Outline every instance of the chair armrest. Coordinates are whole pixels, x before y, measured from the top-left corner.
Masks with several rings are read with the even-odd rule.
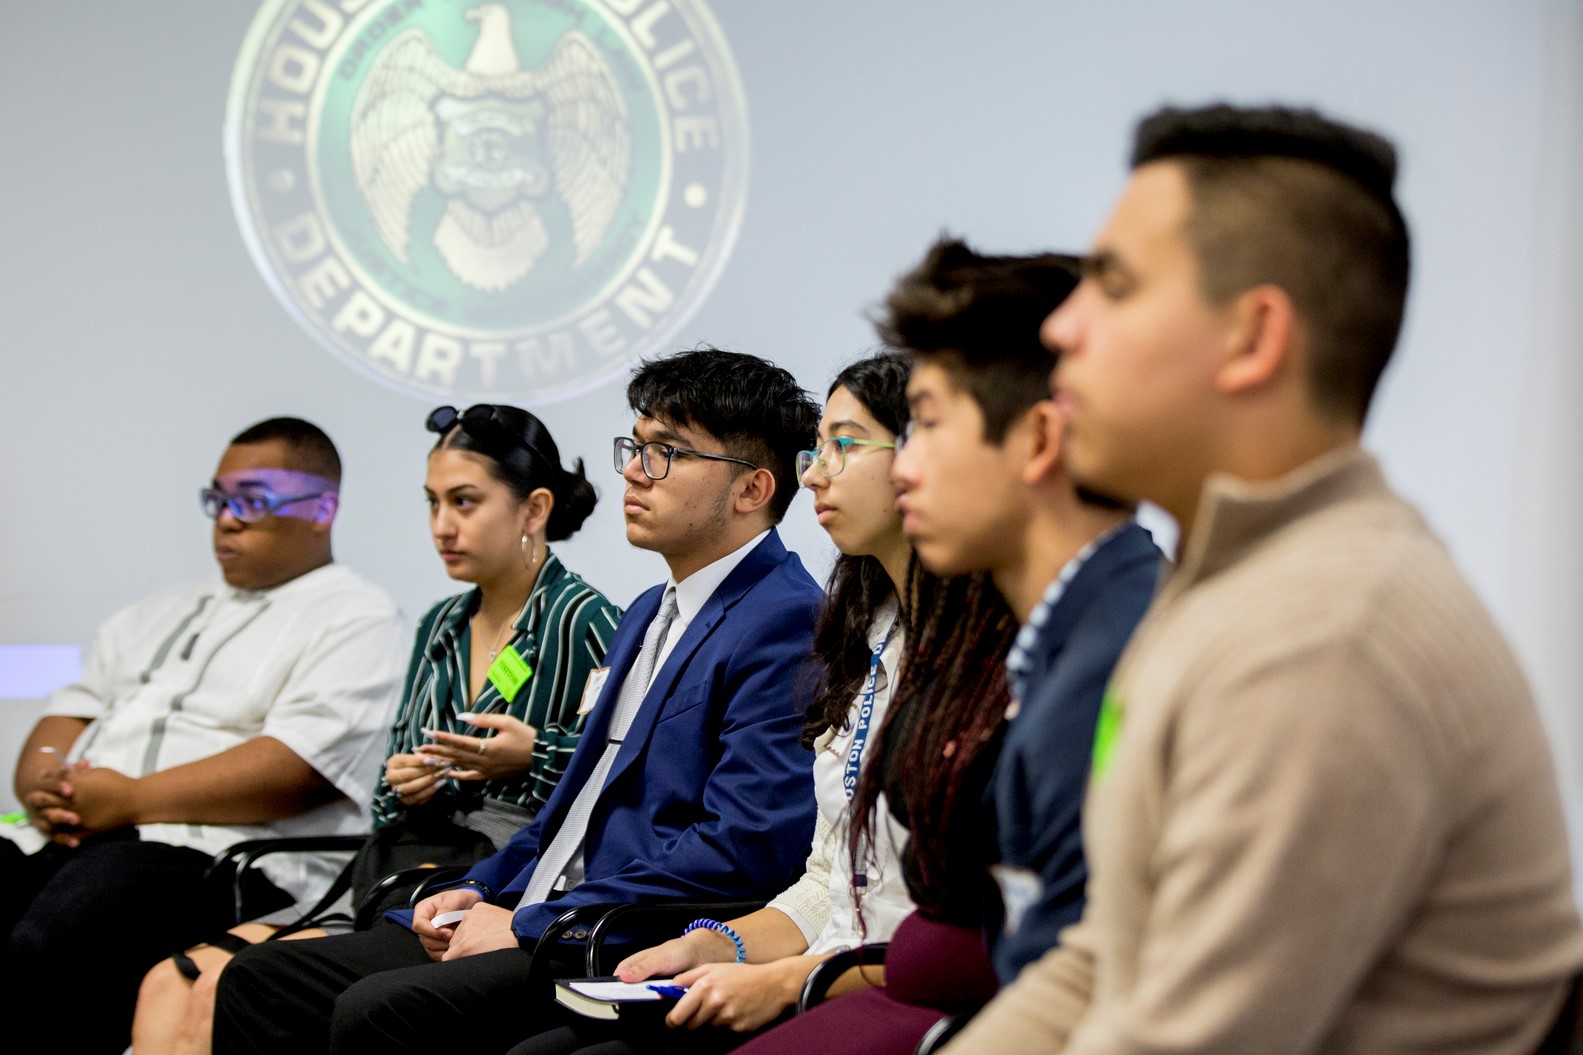
[[[465,867],[424,865],[395,871],[384,876],[370,888],[356,907],[352,924],[354,930],[367,930],[374,924],[378,909],[386,894],[396,887],[419,880],[407,900],[407,907],[414,907],[432,893],[434,888],[459,878],[469,870]]]
[[[332,835],[265,838],[239,841],[215,853],[207,870],[211,874],[228,865],[239,870],[249,867],[258,859],[275,853],[288,852],[357,851],[366,839],[367,835]]]
[[[721,920],[733,918],[763,908],[766,903],[763,899],[721,902],[652,902],[617,905],[601,915],[590,928],[587,940],[587,962],[590,976],[602,976],[610,973],[615,965],[609,962],[606,947],[619,926],[623,935],[636,934],[636,942],[655,942],[678,936],[687,924],[702,916]]]
[[[366,839],[366,835],[332,835],[265,838],[239,841],[215,854],[205,872],[205,880],[228,873],[228,877],[232,890],[233,920],[236,925],[245,922],[244,915],[241,876],[261,858],[274,854],[288,852],[356,852]]]
[[[679,931],[683,923],[673,923],[679,919],[688,922],[702,914],[734,914],[763,907],[764,901],[737,901],[733,902],[657,902],[626,904],[593,904],[574,907],[556,917],[535,944],[531,976],[536,978],[550,958],[538,954],[556,942],[584,942],[584,972],[591,977],[605,976],[614,968],[606,951],[614,927],[619,924],[629,926],[634,923],[648,928],[648,933],[657,933],[671,927]]]
[[[547,953],[550,947],[559,942],[580,941],[585,943],[585,965],[588,958],[586,949],[591,947],[587,942],[591,927],[605,913],[619,906],[611,904],[598,903],[577,906],[566,910],[556,917],[535,942],[529,972],[530,984],[547,975],[551,958],[540,953]],[[590,965],[586,971],[587,976],[598,976]]]
[[[882,966],[885,962],[889,943],[871,943],[840,952],[820,962],[809,975],[805,981],[797,1003],[797,1013],[802,1013],[824,1001],[829,990],[842,975],[852,968]]]
[[[462,878],[471,870],[470,866],[456,865],[447,866],[427,866],[407,871],[424,874],[424,878],[414,890],[409,899],[409,907],[414,907],[421,901],[436,892],[436,888],[449,885]],[[384,886],[386,880],[382,880],[377,886]]]
[[[972,1018],[972,1012],[963,1012],[957,1014],[947,1015],[936,1022],[925,1034],[914,1051],[914,1055],[931,1055],[940,1050],[964,1028]]]

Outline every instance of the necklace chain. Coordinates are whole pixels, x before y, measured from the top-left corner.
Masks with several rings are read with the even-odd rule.
[[[501,648],[502,643],[501,638],[503,633],[516,624],[521,618],[526,609],[528,602],[531,597],[530,591],[530,598],[526,599],[515,617],[507,620],[497,630],[493,641],[488,653],[490,664],[494,662]]]

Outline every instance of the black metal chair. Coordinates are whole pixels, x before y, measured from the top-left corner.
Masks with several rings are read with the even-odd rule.
[[[726,919],[763,908],[764,900],[715,902],[654,902],[623,904],[590,904],[568,909],[553,920],[535,944],[530,978],[535,978],[565,962],[570,954],[566,946],[582,945],[581,970],[588,977],[608,977],[620,959],[636,948],[642,948],[678,936],[687,923],[701,916]]]
[[[800,993],[797,1005],[797,1013],[802,1013],[824,1001],[828,995],[830,989],[841,976],[851,969],[867,967],[883,967],[889,943],[873,943],[845,950],[821,961],[807,977]]]
[[[232,926],[247,922],[251,916],[244,904],[244,876],[264,857],[279,853],[306,852],[347,852],[348,858],[362,846],[365,837],[360,835],[339,836],[307,836],[268,838],[240,841],[214,854],[205,874],[206,882],[229,883],[232,906]],[[316,907],[332,905],[349,884],[349,875],[344,867]]]
[[[212,881],[230,881],[234,925],[247,922],[243,893],[244,875],[263,858],[272,854],[299,852],[346,852],[354,855],[365,843],[366,835],[282,837],[242,841],[216,853],[206,875]],[[422,866],[389,873],[373,886],[354,909],[351,921],[354,930],[366,930],[372,925],[387,894],[393,889],[418,881],[407,902],[409,908],[425,897],[433,888],[461,877],[468,869],[460,866]],[[298,921],[285,927],[289,931],[310,920],[317,920],[335,904],[351,883],[350,868],[345,867],[314,904],[299,915]]]

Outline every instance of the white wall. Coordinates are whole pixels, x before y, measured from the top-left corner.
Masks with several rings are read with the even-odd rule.
[[[1583,16],[1570,0],[1361,0],[1056,3],[1040,0],[714,2],[744,79],[754,140],[747,210],[736,252],[714,294],[674,343],[707,341],[776,358],[821,394],[832,370],[873,342],[863,314],[942,228],[999,251],[1083,247],[1118,190],[1132,122],[1162,100],[1310,102],[1393,135],[1403,154],[1402,198],[1416,237],[1414,288],[1403,345],[1384,387],[1369,436],[1395,482],[1424,507],[1516,643],[1555,733],[1573,816],[1582,811],[1583,571],[1574,537],[1583,505],[1583,318],[1574,291],[1583,286]],[[348,463],[337,555],[387,585],[413,615],[449,587],[428,544],[419,493],[429,401],[373,384],[321,350],[277,305],[245,252],[227,196],[220,133],[232,65],[253,12],[238,3],[64,1],[0,6],[0,568],[0,643],[82,642],[109,611],[167,582],[211,569],[195,495],[231,432],[266,415],[294,412],[325,426]],[[584,455],[607,500],[563,556],[620,602],[662,574],[658,561],[623,545],[607,444],[629,421],[615,382],[540,412],[566,450]],[[787,535],[822,569],[828,552],[802,501],[792,507]]]

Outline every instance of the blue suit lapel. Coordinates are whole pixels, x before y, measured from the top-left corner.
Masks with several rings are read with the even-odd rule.
[[[643,704],[629,729],[607,779],[606,787],[615,783],[643,754],[651,732],[664,713],[680,678],[693,656],[725,616],[747,591],[786,558],[786,552],[776,532],[772,532],[747,555],[706,601],[653,679]]]

